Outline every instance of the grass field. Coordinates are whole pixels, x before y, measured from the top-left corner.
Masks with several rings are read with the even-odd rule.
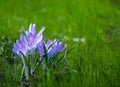
[[[16,39],[18,39],[21,32],[21,27],[23,26],[27,29],[30,23],[35,23],[37,27],[37,32],[43,26],[47,27],[44,33],[46,40],[56,38],[61,34],[65,34],[65,35],[62,41],[68,45],[68,49],[73,45],[77,44],[75,48],[69,53],[66,59],[68,66],[69,64],[70,74],[64,74],[59,81],[59,82],[52,78],[52,75],[49,82],[41,78],[36,81],[31,82],[32,87],[46,87],[44,86],[51,87],[120,87],[120,1],[118,0],[0,0],[0,39],[4,36],[10,40],[14,43]],[[14,68],[11,66],[5,56],[11,56],[11,50],[7,48],[11,42],[6,42],[9,43],[5,45],[3,54],[0,57],[0,87],[18,87],[20,82],[17,82],[13,75]],[[79,39],[78,41],[74,41],[75,37]]]

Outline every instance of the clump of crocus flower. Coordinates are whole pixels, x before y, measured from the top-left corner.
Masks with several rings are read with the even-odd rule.
[[[16,44],[15,42],[14,45],[13,52],[17,55],[22,59],[23,67],[23,71],[21,72],[25,72],[25,76],[27,80],[32,76],[36,69],[36,67],[39,67],[39,63],[41,63],[43,68],[43,71],[46,72],[46,67],[48,68],[51,66],[49,65],[52,60],[52,62],[56,59],[56,55],[60,54],[60,53],[66,49],[66,44],[65,46],[62,42],[55,40],[57,39],[53,40],[49,40],[46,42],[44,41],[43,36],[43,32],[45,29],[45,27],[42,27],[38,34],[36,32],[36,25],[34,24],[30,24],[29,29],[29,31],[25,31],[25,34],[21,34],[20,36],[20,40],[16,40]],[[36,52],[39,56],[39,58],[35,59],[38,61],[35,61],[34,55]],[[23,76],[23,73],[22,74]]]

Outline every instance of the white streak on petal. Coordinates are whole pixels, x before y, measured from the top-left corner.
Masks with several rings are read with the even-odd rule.
[[[32,28],[32,22],[29,27],[29,32],[33,31],[31,30]]]
[[[39,36],[41,33],[42,35],[42,33],[45,29],[45,27],[43,26],[37,36]]]

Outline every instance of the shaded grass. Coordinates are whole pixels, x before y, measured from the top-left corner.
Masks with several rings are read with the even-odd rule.
[[[71,87],[75,86],[76,87],[81,86],[85,87],[91,86],[91,87],[95,86],[105,87],[110,86],[114,87],[116,86],[120,86],[119,82],[120,82],[120,42],[120,15],[119,0],[114,1],[114,0],[79,0],[66,0],[62,1],[46,0],[37,0],[33,1],[27,0],[16,1],[10,0],[1,0],[0,3],[0,37],[4,35],[10,39],[15,42],[16,39],[19,38],[21,25],[28,29],[28,27],[31,22],[37,24],[37,30],[38,32],[41,27],[43,24],[46,28],[45,35],[45,39],[51,39],[59,36],[59,34],[63,33],[67,31],[67,32],[63,41],[67,43],[68,44],[68,48],[77,43],[79,43],[74,50],[73,48],[72,52],[68,55],[67,60],[67,62],[69,65],[71,71],[71,75],[69,76],[65,75],[63,81],[57,82],[54,77],[48,82],[43,79],[41,79],[42,77],[37,81],[37,86],[46,86],[50,85],[51,87],[55,86],[61,86],[59,87],[66,86]],[[0,74],[4,77],[0,77],[5,80],[0,81],[0,82],[4,81],[6,85],[9,84],[9,87],[12,83],[10,82],[12,81],[17,84],[14,79],[10,79],[12,73],[7,73],[13,71],[7,62],[8,61],[4,58],[7,54],[11,54],[11,52],[7,52],[7,48],[5,48],[6,52],[3,55],[0,60]],[[79,38],[84,37],[85,39],[85,43],[80,42],[82,41],[77,42],[73,42],[73,37],[77,37]],[[3,66],[3,61],[6,61]],[[67,78],[69,78],[69,81],[67,81]],[[3,85],[2,82],[1,85]]]

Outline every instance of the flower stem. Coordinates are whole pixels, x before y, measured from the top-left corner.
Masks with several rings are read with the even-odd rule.
[[[34,60],[34,54],[32,54],[31,63],[31,76],[33,74],[33,70]]]
[[[23,56],[21,56],[22,60],[25,70],[26,79],[28,80],[29,79],[28,72],[28,67],[27,67]]]

